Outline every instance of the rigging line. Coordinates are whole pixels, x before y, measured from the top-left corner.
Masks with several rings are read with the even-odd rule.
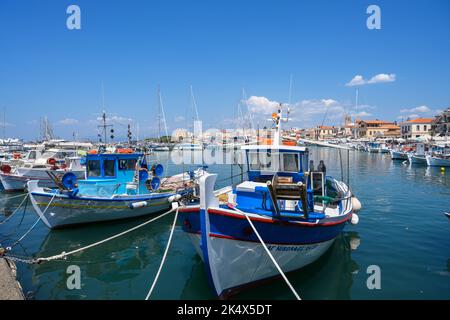
[[[174,219],[172,227],[170,233],[167,245],[165,249],[161,263],[158,270],[151,287],[145,299],[145,300],[149,300],[150,297],[155,287],[160,275],[161,271],[166,259],[167,255],[172,239],[174,231],[176,226],[179,209],[178,207],[176,210]]]

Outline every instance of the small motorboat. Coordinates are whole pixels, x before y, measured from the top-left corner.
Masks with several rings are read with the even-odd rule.
[[[427,165],[427,160],[425,155],[413,154],[408,154],[408,159],[411,164],[420,165]]]
[[[450,211],[448,212],[444,212],[444,216],[445,214],[449,219],[450,217]]]
[[[408,160],[408,153],[405,152],[400,150],[390,150],[391,159],[394,160]]]
[[[428,155],[427,154],[426,159],[428,166],[446,167],[450,167],[450,155],[446,154],[447,155],[436,154],[434,155]]]
[[[70,172],[74,173],[77,178],[83,178],[85,175],[85,170],[81,163],[81,157],[69,157],[62,160],[58,160],[54,158],[49,158],[44,161],[41,159],[36,160],[35,162],[25,163],[19,166],[13,168],[9,165],[5,164],[0,167],[0,180],[6,192],[19,192],[24,190],[28,181],[35,180],[39,180],[39,185],[42,187],[56,187],[51,176],[55,175],[61,178],[65,173]]]
[[[183,143],[179,144],[176,144],[173,149],[173,150],[182,151],[196,151],[203,150],[203,148],[201,144],[195,143]]]
[[[226,297],[248,286],[279,275],[260,240],[261,239],[283,271],[288,272],[301,268],[319,259],[330,247],[348,222],[357,223],[358,218],[354,212],[361,206],[346,184],[326,175],[326,169],[322,160],[316,171],[309,162],[309,152],[307,147],[281,145],[280,140],[281,104],[278,113],[274,114],[275,134],[272,145],[249,145],[241,148],[245,156],[249,179],[233,187],[229,186],[218,190],[214,190],[217,174],[204,173],[199,179],[200,199],[198,203],[180,207],[179,216],[186,232],[204,263],[210,285],[217,296]]]
[[[88,154],[86,160],[86,179],[80,180],[72,173],[66,173],[60,181],[55,178],[55,183],[59,187],[54,189],[45,188],[38,186],[38,180],[28,181],[28,193],[35,212],[48,227],[52,229],[73,225],[137,217],[167,210],[171,207],[171,203],[178,200],[192,191],[192,181],[194,174],[183,173],[174,177],[161,179],[164,170],[161,165],[155,165],[148,169],[144,155],[137,153],[129,154],[125,153],[105,154]]]

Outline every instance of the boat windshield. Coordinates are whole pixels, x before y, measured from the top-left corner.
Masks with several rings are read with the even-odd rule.
[[[115,160],[113,159],[107,159],[103,160],[103,165],[104,173],[105,177],[115,177]]]
[[[302,157],[300,153],[290,153],[284,152],[280,153],[262,152],[249,152],[248,156],[249,166],[249,170],[253,171],[282,172],[296,173],[301,172],[303,168],[307,168],[306,167],[305,163],[301,164],[301,161],[307,161],[308,158]]]
[[[88,173],[88,177],[99,177],[101,174],[100,165],[100,161],[98,160],[89,160],[87,166]]]
[[[137,159],[119,159],[119,170],[135,170],[136,165],[137,161]]]
[[[46,152],[42,154],[41,158],[46,159],[52,158],[56,156],[54,155],[57,153],[53,152]]]

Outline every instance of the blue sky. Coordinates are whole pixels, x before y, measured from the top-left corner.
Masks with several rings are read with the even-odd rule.
[[[340,124],[343,111],[358,113],[360,117],[396,120],[410,116],[429,116],[450,106],[450,1],[418,1],[341,0],[333,1],[198,0],[194,1],[150,0],[143,1],[63,0],[42,1],[0,0],[0,109],[6,109],[6,136],[33,139],[39,135],[39,119],[47,115],[57,136],[69,138],[75,130],[79,137],[96,137],[97,114],[102,110],[102,80],[104,84],[106,110],[111,114],[118,136],[125,136],[126,124],[131,121],[135,132],[138,122],[141,137],[156,135],[157,87],[160,83],[169,128],[186,127],[193,114],[190,101],[189,86],[193,86],[201,119],[206,127],[233,128],[237,114],[237,107],[245,88],[255,120],[263,126],[267,111],[276,102],[288,102],[290,74],[293,78],[292,102],[294,106],[292,126],[312,126],[322,123],[326,107],[328,111],[324,124]],[[81,7],[81,30],[67,30],[66,25],[66,9],[71,3]],[[369,30],[366,26],[366,8],[374,3],[381,8],[381,30]],[[378,75],[392,81],[352,86],[346,85],[358,74],[367,81]],[[360,109],[354,112],[355,88],[359,88]]]

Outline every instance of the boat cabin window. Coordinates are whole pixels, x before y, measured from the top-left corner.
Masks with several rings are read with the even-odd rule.
[[[88,173],[88,177],[99,177],[101,174],[100,165],[100,161],[98,160],[89,160],[87,165]]]
[[[115,175],[115,160],[108,159],[104,159],[106,160],[103,160],[103,164],[104,176],[107,177],[114,177]]]
[[[298,153],[284,153],[286,152],[278,153],[272,153],[270,152],[264,153],[251,152],[248,154],[249,168],[250,171],[262,171],[273,172],[280,171],[284,172],[297,173],[301,171],[302,167],[300,161],[307,161],[307,158]],[[303,163],[303,168],[306,168],[305,163]]]
[[[36,151],[30,151],[27,158],[31,160],[35,160],[36,158]]]
[[[295,153],[285,153],[280,155],[282,156],[283,170],[285,172],[290,172],[297,173],[300,171],[299,168],[299,154]]]
[[[68,157],[72,157],[76,156],[76,153],[72,151],[60,151],[55,154],[55,158],[59,159],[63,159]]]
[[[120,159],[119,162],[119,170],[124,170],[126,171],[135,170],[136,165],[137,161],[136,159]]]
[[[278,160],[279,154],[277,153],[265,152],[251,152],[248,154],[250,170],[253,171],[267,171],[274,172],[278,170],[278,166],[279,164],[277,160]]]

